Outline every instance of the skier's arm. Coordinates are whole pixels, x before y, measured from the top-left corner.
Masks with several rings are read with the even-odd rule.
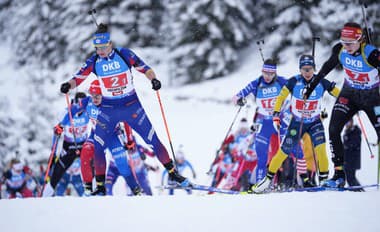
[[[59,125],[63,127],[65,125],[69,124],[70,121],[68,112],[67,111],[62,119],[57,125]]]
[[[307,88],[306,87],[305,97],[308,98],[312,92],[321,80],[339,64],[339,54],[342,48],[342,44],[338,43],[333,47],[332,52],[332,53],[329,58],[323,65],[320,71],[314,77]]]
[[[284,101],[285,101],[287,97],[290,93],[290,91],[286,85],[281,89],[281,90],[279,95],[277,97],[275,101],[274,110],[274,112],[280,112]]]
[[[335,82],[331,82],[325,79],[324,78],[321,82],[325,90],[326,89],[329,93],[329,94],[337,98],[339,96],[340,90],[340,89],[336,87],[336,83]]]
[[[74,88],[81,84],[90,74],[92,71],[93,73],[94,63],[98,56],[95,54],[88,59],[86,61],[82,66],[78,72],[74,74],[72,78],[68,81],[63,83],[60,88],[60,91],[65,94],[69,92],[69,90]]]
[[[317,78],[314,78],[312,82],[316,82],[315,87],[319,82],[322,78],[323,78],[335,68],[339,63],[339,55],[341,48],[342,50],[342,45],[339,43],[335,45],[332,50],[332,53],[329,58],[323,65],[321,69],[318,73],[316,77]]]
[[[151,80],[157,77],[156,76],[153,70],[140,58],[131,50],[126,48],[122,48],[120,51],[121,54],[124,58],[125,59],[129,61],[131,66],[132,66],[138,71],[145,74],[146,77],[150,80]]]
[[[251,92],[254,96],[256,93],[256,92],[258,80],[257,79],[253,81],[252,81],[245,87],[239,91],[236,95],[237,98],[243,98],[247,97]]]
[[[376,50],[373,50],[370,54],[367,59],[368,59],[368,63],[374,67],[379,68],[380,68],[380,51],[378,49],[374,49]]]
[[[75,73],[72,78],[69,82],[71,86],[71,88],[74,88],[78,86],[93,72],[94,64],[94,63],[97,58],[97,56],[98,55],[94,54],[89,58],[87,59],[80,69],[80,70]]]

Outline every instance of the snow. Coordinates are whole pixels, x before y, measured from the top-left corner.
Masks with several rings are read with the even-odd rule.
[[[145,231],[272,231],[291,232],[304,230],[311,231],[380,231],[378,216],[380,209],[380,192],[373,188],[363,193],[352,192],[278,193],[263,195],[205,195],[205,192],[196,192],[192,195],[186,195],[182,192],[174,196],[161,195],[154,189],[156,196],[126,197],[122,189],[119,185],[115,197],[92,197],[88,198],[68,197],[61,198],[0,200],[0,231],[35,231],[44,230],[57,232],[64,231],[89,231],[93,232],[138,230]],[[199,84],[177,87],[168,87],[169,77],[166,72],[168,63],[162,55],[167,51],[149,49],[150,56],[158,58],[159,62],[151,64],[164,84],[160,94],[167,120],[174,150],[182,143],[187,156],[197,171],[198,177],[195,181],[200,184],[209,184],[210,180],[206,172],[238,109],[230,100],[235,93],[260,74],[261,60],[256,48],[252,46],[244,55],[240,68],[229,76]],[[170,152],[170,148],[156,94],[151,89],[150,83],[141,75],[135,72],[135,84],[140,98],[159,136]],[[363,139],[362,169],[358,173],[358,177],[362,184],[376,184],[377,157],[370,159]],[[279,66],[279,73],[288,77],[298,72],[297,63],[290,61]],[[367,118],[363,117],[371,143],[376,141],[376,135]],[[251,102],[249,107],[244,108],[238,117],[251,117],[255,106]],[[148,53],[142,49],[136,49],[138,55],[149,63]],[[151,179],[153,188],[159,184],[157,176]],[[18,109],[12,108],[9,113],[19,115]],[[16,102],[23,96],[17,93],[14,97]],[[66,107],[62,98],[61,108]],[[2,82],[2,89],[8,85]]]
[[[77,231],[89,231],[93,232],[104,231],[186,231],[190,232],[195,231],[278,231],[285,232],[306,230],[311,232],[328,231],[358,231],[375,232],[380,230],[378,219],[380,193],[377,191],[364,193],[340,192],[308,193],[290,193],[263,195],[215,196],[182,196],[126,197],[122,196],[81,198],[70,197],[43,199],[28,199],[0,200],[0,228],[4,231],[38,231],[42,230],[58,232]]]

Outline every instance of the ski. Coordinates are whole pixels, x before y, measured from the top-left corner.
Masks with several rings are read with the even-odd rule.
[[[189,190],[193,190],[206,191],[215,193],[232,194],[230,195],[240,194],[240,191],[231,190],[218,188],[210,186],[196,184],[192,184],[192,185],[187,187],[183,187],[178,185],[167,185],[163,186],[163,189],[178,189]]]
[[[220,193],[225,194],[236,195],[255,194],[249,191],[239,191],[217,188],[215,187],[196,184],[191,184],[193,185],[188,187],[184,187],[177,185],[171,185],[159,186],[159,188],[164,189],[173,189],[194,190],[205,191],[215,193]],[[377,184],[372,184],[370,185],[353,186],[345,187],[332,187],[320,186],[303,188],[287,189],[289,190],[279,192],[279,193],[290,192],[311,192],[334,191],[355,191],[361,189],[372,188],[380,186]],[[261,194],[275,193],[277,192],[269,191],[267,192]]]
[[[380,186],[377,184],[373,184],[369,185],[354,186],[342,187],[336,187],[320,186],[304,188],[297,188],[293,190],[295,191],[302,192],[306,191],[309,192],[328,191],[356,191],[362,189],[377,187]]]

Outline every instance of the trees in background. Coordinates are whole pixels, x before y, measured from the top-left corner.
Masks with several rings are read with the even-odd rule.
[[[87,13],[90,9],[96,8],[98,22],[105,22],[111,25],[112,38],[118,46],[139,47],[162,47],[168,50],[169,72],[172,85],[179,85],[207,80],[224,76],[238,68],[242,59],[240,53],[257,40],[265,39],[266,55],[277,58],[280,62],[284,62],[291,56],[297,56],[302,53],[311,51],[311,38],[315,35],[321,36],[321,44],[327,45],[337,40],[340,27],[347,21],[363,22],[360,5],[345,0],[265,1],[257,1],[237,0],[233,1],[199,0],[186,1],[166,0],[131,0],[127,1],[85,0],[70,1],[64,0],[21,0],[15,1],[5,0],[0,2],[0,26],[3,42],[11,44],[15,56],[13,65],[25,68],[27,75],[19,78],[24,78],[28,91],[25,98],[26,105],[22,110],[26,113],[24,119],[18,122],[6,113],[8,95],[0,103],[0,157],[21,147],[26,143],[35,142],[33,146],[28,146],[23,152],[33,154],[50,142],[45,135],[51,132],[51,122],[55,120],[52,112],[47,104],[40,104],[41,98],[53,102],[58,96],[58,91],[45,91],[57,87],[67,76],[56,76],[55,71],[70,63],[76,63],[83,60],[93,49],[91,45],[91,37],[96,27]],[[376,1],[368,1],[368,21],[374,31],[373,40],[375,44],[380,45],[380,3]],[[17,124],[16,128],[22,128],[25,132],[21,138],[8,125]],[[291,47],[297,54],[286,53]],[[67,71],[68,76],[73,69]],[[34,114],[35,118],[27,117]]]

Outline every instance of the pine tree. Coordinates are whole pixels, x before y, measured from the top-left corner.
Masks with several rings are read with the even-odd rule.
[[[161,1],[149,0],[145,1],[137,0],[132,0],[128,1],[122,1],[116,6],[110,8],[110,24],[115,35],[122,35],[114,38],[119,45],[124,46],[132,47],[136,46],[140,47],[155,46],[162,46],[163,42],[160,37],[160,27],[162,23],[162,16],[164,13],[164,8]]]
[[[319,6],[319,1],[306,0],[304,1],[297,1],[287,2],[277,7],[277,15],[275,20],[273,33],[276,37],[269,43],[273,50],[273,57],[284,57],[285,60],[290,56],[286,56],[287,48],[295,48],[297,56],[303,53],[311,54],[312,38],[315,32],[320,31],[320,27],[313,22],[313,9]],[[281,37],[277,36],[281,35]]]
[[[171,65],[171,76],[175,78],[176,84],[195,82],[218,77],[218,76],[225,75],[235,68],[238,49],[247,45],[253,34],[249,27],[253,22],[252,12],[248,11],[252,6],[252,2],[242,1],[200,1],[199,0],[189,2],[173,1],[168,3],[168,6],[171,11],[169,15],[171,21],[169,30],[170,38],[167,45],[171,51],[173,65]]]

